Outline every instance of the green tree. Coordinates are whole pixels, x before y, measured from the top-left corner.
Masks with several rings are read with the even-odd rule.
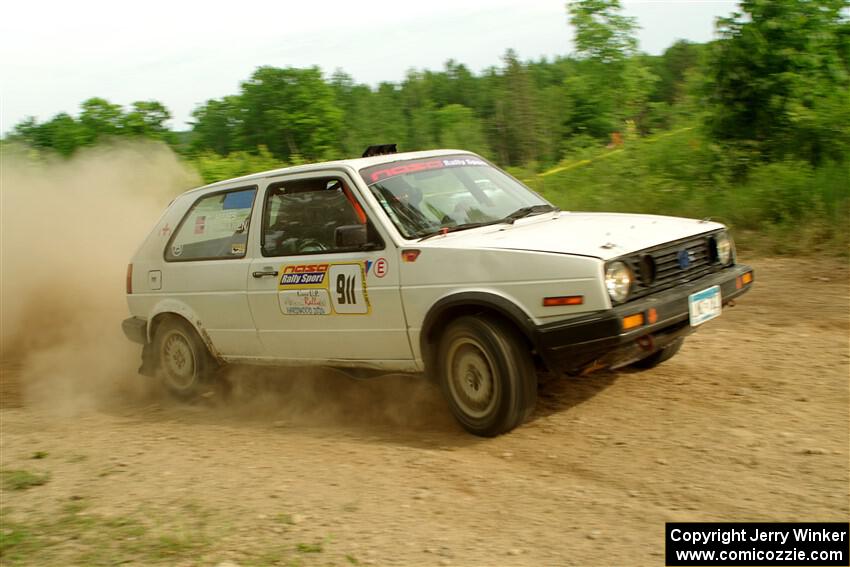
[[[635,36],[637,28],[635,18],[623,17],[619,0],[576,0],[568,3],[570,22],[575,29],[574,41],[577,53],[580,57],[607,64],[619,64],[637,51],[637,40]]]
[[[81,112],[79,120],[88,132],[90,137],[89,142],[93,142],[102,137],[113,136],[121,134],[124,120],[123,108],[119,105],[110,103],[105,99],[96,97],[85,100],[81,105]]]
[[[718,28],[722,39],[713,46],[709,77],[706,87],[711,106],[708,128],[715,138],[753,149],[772,161],[793,154],[815,164],[825,158],[842,159],[850,148],[850,48],[850,29],[846,0],[789,0],[782,2],[762,0],[743,0],[739,12],[719,21]]]
[[[125,134],[149,137],[162,139],[167,137],[168,129],[165,124],[172,116],[165,106],[156,101],[137,101],[132,104],[132,110],[124,115],[122,120],[123,124],[122,130]]]
[[[585,135],[600,139],[607,139],[611,132],[617,130],[620,126],[614,115],[614,110],[613,98],[608,91],[598,87],[595,81],[588,80],[588,76],[582,72],[566,78],[563,85],[566,101],[567,133],[572,136]]]
[[[640,122],[647,109],[647,105],[656,77],[637,57],[636,19],[622,15],[619,0],[574,0],[567,5],[571,24],[575,29],[574,41],[577,56],[584,63],[581,67],[581,82],[587,85],[578,86],[574,81],[566,86],[574,98],[573,107],[582,110],[573,120],[577,128],[600,138],[600,129],[606,129],[605,135],[614,130],[622,130],[627,119]]]
[[[373,96],[372,101],[373,106],[364,108],[361,110],[368,119],[370,126],[368,130],[367,146],[380,143],[397,143],[400,149],[411,149],[407,144],[407,131],[408,123],[404,113],[402,94],[401,89],[392,83],[382,82]]]
[[[652,68],[653,72],[660,78],[655,88],[651,100],[665,102],[669,104],[674,104],[680,101],[685,95],[686,81],[688,73],[699,67],[704,46],[680,39],[670,47],[658,58]]]
[[[450,104],[436,111],[436,119],[439,132],[438,137],[440,146],[446,148],[453,148],[470,150],[486,157],[491,153],[483,132],[482,124],[471,109],[458,104]]]
[[[238,96],[228,96],[218,100],[213,99],[192,111],[192,140],[191,145],[194,151],[211,150],[223,156],[233,151],[249,149],[240,144],[239,136],[242,129],[242,114],[241,103]]]
[[[259,146],[254,152],[242,151],[233,152],[225,156],[212,152],[203,152],[191,161],[200,174],[205,183],[211,183],[262,171],[266,171],[286,167],[285,163],[274,157],[264,146]]]
[[[176,137],[165,124],[170,117],[170,113],[165,106],[156,101],[142,101],[133,103],[132,111],[125,113],[120,105],[113,104],[102,98],[95,97],[85,100],[81,105],[79,120],[66,113],[60,113],[44,124],[40,124],[33,118],[29,118],[17,125],[10,138],[40,149],[52,149],[67,157],[80,147],[92,145],[109,137],[129,135],[148,137],[165,141],[173,145],[176,141]]]
[[[476,86],[477,80],[466,66],[452,59],[445,63],[444,74],[447,80],[447,91],[445,94],[445,104],[458,104],[472,108],[478,105],[480,92]]]
[[[503,85],[505,130],[510,148],[509,153],[509,160],[512,165],[524,164],[537,161],[538,155],[537,109],[532,80],[526,68],[519,60],[515,51],[509,48],[504,57]]]
[[[60,113],[44,125],[49,143],[49,147],[53,149],[63,156],[69,156],[78,148],[87,144],[89,140],[88,132],[82,124],[66,113]]]
[[[30,116],[16,125],[9,137],[9,141],[18,142],[35,148],[44,149],[50,148],[51,141],[49,133],[43,125],[40,125],[35,117]]]
[[[254,148],[265,144],[274,156],[285,161],[292,161],[297,155],[312,161],[339,156],[337,140],[342,118],[342,111],[337,107],[333,89],[323,79],[321,71],[316,67],[307,69],[259,67],[247,82],[243,83],[240,101],[243,113],[242,134],[246,147]]]
[[[431,97],[426,74],[411,70],[407,74],[401,89],[401,97],[408,127],[405,148],[412,150],[420,150],[431,149],[436,146],[436,135],[435,104]]]

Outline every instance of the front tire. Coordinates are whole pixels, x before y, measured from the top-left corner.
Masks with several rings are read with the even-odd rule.
[[[531,355],[523,338],[516,330],[496,318],[464,316],[457,319],[447,327],[440,340],[437,357],[441,387],[454,416],[464,428],[475,435],[492,437],[509,431],[522,423],[534,409],[537,393],[537,379]]]
[[[198,396],[210,382],[216,366],[214,360],[194,329],[185,321],[171,316],[161,323],[156,330],[154,340],[154,351],[157,362],[157,373],[167,390],[176,397],[186,400]]]

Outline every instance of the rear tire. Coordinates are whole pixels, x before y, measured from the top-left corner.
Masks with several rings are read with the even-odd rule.
[[[157,366],[157,374],[168,391],[178,398],[185,400],[193,398],[204,392],[210,385],[216,368],[216,363],[194,329],[185,320],[175,317],[169,317],[157,327],[153,343]]]
[[[534,409],[537,395],[537,379],[531,355],[523,338],[517,331],[500,320],[490,317],[463,316],[457,319],[447,327],[440,340],[437,359],[438,370],[441,386],[453,415],[466,430],[478,436],[491,437],[507,432],[524,422]]]
[[[670,344],[662,349],[652,354],[645,358],[631,364],[632,367],[642,370],[645,370],[653,368],[673,357],[681,348],[684,342],[684,338],[680,338]]]

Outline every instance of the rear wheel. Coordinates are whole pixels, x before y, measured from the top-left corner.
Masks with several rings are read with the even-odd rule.
[[[169,392],[182,399],[189,399],[200,394],[209,386],[216,367],[215,362],[193,328],[184,320],[171,316],[157,327],[154,339],[154,351],[157,360],[158,374]]]
[[[684,342],[684,338],[681,338],[676,340],[667,346],[645,358],[631,364],[632,367],[643,370],[650,369],[655,367],[673,357],[681,348]]]
[[[452,412],[461,425],[472,433],[481,436],[495,436],[515,428],[530,415],[536,402],[537,380],[530,353],[522,337],[512,328],[496,318],[464,316],[451,323],[441,337],[437,357],[441,385]]]

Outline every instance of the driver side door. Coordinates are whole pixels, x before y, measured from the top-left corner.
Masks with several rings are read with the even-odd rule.
[[[365,207],[355,193],[349,180],[342,172],[324,172],[286,178],[270,183],[263,195],[259,249],[251,264],[248,278],[249,303],[263,348],[271,358],[308,364],[319,361],[412,360],[412,355],[400,296],[398,258],[390,242],[369,219]]]

